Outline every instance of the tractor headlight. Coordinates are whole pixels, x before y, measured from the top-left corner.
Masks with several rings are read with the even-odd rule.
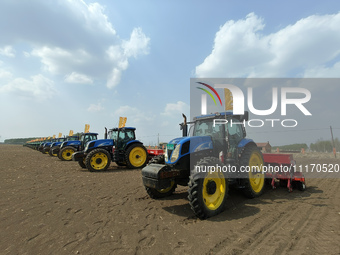
[[[64,148],[62,147],[68,142],[63,142],[62,144],[61,142],[60,149]]]
[[[165,148],[165,152],[164,157],[166,163],[168,160],[168,150],[169,149]]]
[[[178,159],[181,145],[180,144],[176,145],[176,146],[173,152],[172,153],[171,160],[169,161],[174,162]]]
[[[88,150],[90,142],[87,142],[85,147],[84,152],[86,152]]]

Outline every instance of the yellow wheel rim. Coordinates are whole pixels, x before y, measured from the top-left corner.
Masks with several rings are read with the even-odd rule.
[[[251,154],[251,156],[249,162],[250,171],[249,172],[249,181],[252,188],[255,193],[257,193],[261,192],[265,182],[264,177],[264,173],[263,173],[261,168],[263,165],[263,160],[261,154],[258,152],[256,151]]]
[[[214,210],[218,209],[221,205],[225,197],[226,193],[226,180],[222,172],[214,172],[212,173],[208,173],[203,182],[203,200],[205,204],[209,210]]]
[[[143,165],[145,163],[147,155],[145,151],[142,147],[135,147],[130,151],[129,158],[130,163],[135,167],[139,167]]]
[[[57,154],[55,153],[53,154],[52,152],[52,156],[57,157]]]
[[[169,187],[164,189],[158,190],[157,191],[161,193],[166,193],[170,191],[173,187],[175,185],[175,181],[171,181],[171,183]]]
[[[71,149],[67,149],[63,151],[62,154],[63,159],[68,160],[72,160],[72,155],[74,152],[75,151]]]
[[[90,163],[93,169],[97,170],[101,170],[105,168],[105,167],[108,163],[108,158],[106,154],[100,152],[95,154],[91,157]]]

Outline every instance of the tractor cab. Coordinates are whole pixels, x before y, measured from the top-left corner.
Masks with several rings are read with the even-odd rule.
[[[135,132],[136,128],[130,127],[126,127],[122,128],[115,128],[111,130],[111,139],[113,139],[115,144],[114,149],[124,149],[129,142],[134,140],[136,139]]]
[[[97,138],[98,134],[96,133],[84,133],[82,134],[81,135],[80,140],[81,144],[81,148],[78,150],[83,150],[85,146],[87,143],[88,142],[93,140],[97,140]]]
[[[228,156],[228,158],[232,158],[236,157],[237,153],[237,149],[239,144],[246,136],[246,131],[244,125],[248,118],[247,112],[245,115],[233,115],[232,112],[223,112],[220,113],[196,117],[191,124],[193,124],[192,133],[192,137],[202,137],[206,136],[210,138],[212,145],[213,152],[213,156],[217,157],[223,155]]]

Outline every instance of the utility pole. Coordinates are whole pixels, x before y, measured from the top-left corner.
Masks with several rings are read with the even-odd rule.
[[[333,153],[336,159],[336,150],[334,140],[332,129],[332,126],[330,126],[330,128],[332,140],[333,149]]]

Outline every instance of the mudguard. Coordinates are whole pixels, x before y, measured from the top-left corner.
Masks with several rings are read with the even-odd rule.
[[[72,160],[75,161],[83,161],[84,157],[84,153],[83,151],[79,151],[77,152],[76,152],[72,154]]]
[[[254,143],[254,141],[253,140],[248,138],[245,138],[241,140],[238,145],[238,148],[242,148],[246,146],[246,145],[250,143]]]

